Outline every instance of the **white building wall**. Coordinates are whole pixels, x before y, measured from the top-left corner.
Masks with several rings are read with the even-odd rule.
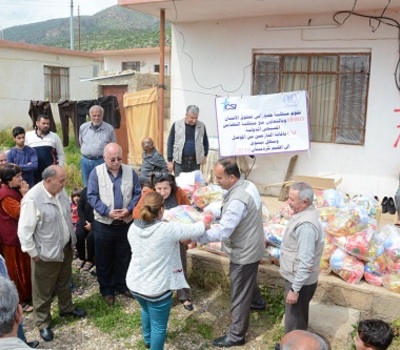
[[[93,90],[91,82],[81,82],[80,79],[93,78],[93,65],[96,62],[90,57],[76,57],[68,55],[61,55],[8,48],[0,48],[1,91],[0,94],[0,129],[7,127],[13,127],[19,125],[28,128],[32,126],[28,112],[31,100],[44,100],[44,84],[43,65],[69,67],[70,81],[70,100],[92,99],[96,97]],[[52,103],[52,111],[56,121],[59,121],[58,110],[57,103]]]
[[[122,62],[141,61],[140,73],[154,73],[154,66],[160,64],[160,58],[158,53],[149,53],[147,54],[121,55],[111,56],[104,56],[104,69],[107,71],[112,71],[117,72],[122,71]],[[165,63],[168,67],[166,74],[170,74],[170,64],[169,55],[165,55]]]
[[[398,186],[398,175],[400,171],[400,149],[392,147],[400,131],[397,127],[400,122],[400,113],[395,113],[394,109],[400,107],[399,94],[394,81],[394,73],[398,58],[398,32],[396,28],[381,24],[376,32],[372,33],[368,20],[352,16],[340,28],[328,29],[267,31],[264,26],[295,26],[299,23],[307,23],[306,18],[254,18],[202,23],[180,24],[173,29],[171,112],[172,122],[184,116],[185,108],[188,104],[197,104],[200,108],[200,118],[206,125],[210,136],[217,136],[214,101],[216,96],[230,96],[251,95],[252,73],[252,54],[256,51],[271,52],[371,52],[371,62],[365,142],[363,146],[328,144],[312,142],[310,151],[299,154],[295,174],[314,176],[332,174],[344,180],[338,188],[350,194],[365,194],[369,193],[380,196],[393,196]],[[294,154],[258,156],[255,167],[248,178],[257,183],[266,185],[283,181],[289,161]],[[324,24],[333,23],[330,16],[321,16],[312,23]],[[267,191],[273,194],[279,193],[280,188],[272,188]],[[185,44],[183,49],[183,40],[178,30],[184,35]]]

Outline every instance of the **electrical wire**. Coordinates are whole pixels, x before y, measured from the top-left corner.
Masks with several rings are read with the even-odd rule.
[[[352,11],[339,11],[334,14],[332,18],[337,24],[342,25],[345,23],[350,16],[355,16],[363,18],[367,18],[369,21],[369,26],[374,34],[381,24],[385,24],[394,27],[398,29],[398,40],[399,44],[398,57],[395,70],[394,72],[394,76],[396,88],[400,91],[400,23],[396,20],[392,18],[383,16],[391,2],[391,0],[387,0],[389,1],[383,10],[380,16],[373,16],[362,14]],[[339,16],[344,14],[347,15],[344,20],[340,21],[336,18]],[[377,21],[378,25],[375,27],[372,26],[372,20]],[[355,1],[353,8],[354,8],[357,1]]]

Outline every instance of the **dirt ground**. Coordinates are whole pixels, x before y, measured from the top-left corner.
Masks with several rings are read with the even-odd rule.
[[[174,302],[167,331],[178,335],[174,337],[168,337],[165,346],[165,350],[217,349],[210,344],[213,338],[225,333],[230,323],[229,295],[220,290],[208,291],[192,288],[191,292],[195,311],[190,312],[184,309],[174,298]],[[103,332],[91,322],[91,310],[86,310],[88,315],[85,319],[72,320],[65,320],[62,324],[52,327],[56,338],[52,342],[47,343],[41,340],[39,333],[33,323],[32,314],[25,314],[24,321],[24,327],[28,341],[39,340],[41,349],[67,350],[104,350],[131,349],[144,350],[140,328],[125,337],[118,339],[107,333]],[[270,345],[265,343],[265,330],[261,321],[266,312],[252,312],[250,329],[245,345],[240,347],[233,347],[233,349],[249,349],[258,350],[273,349],[272,340]],[[96,278],[87,272],[81,271],[75,279],[76,285],[86,285],[81,296],[74,296],[74,299],[85,298],[95,293],[99,293]],[[189,332],[184,329],[186,324],[193,323],[193,319],[203,323],[214,325],[212,339],[204,339],[198,332]],[[117,302],[121,303],[125,312],[132,313],[140,309],[139,304],[134,300],[121,296],[117,296]]]

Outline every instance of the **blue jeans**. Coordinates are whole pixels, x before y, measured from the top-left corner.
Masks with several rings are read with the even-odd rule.
[[[91,171],[97,166],[104,163],[104,159],[102,158],[95,160],[91,160],[86,158],[82,156],[81,159],[81,170],[83,185],[85,187],[87,187],[87,182]]]
[[[152,302],[135,294],[135,297],[141,306],[142,310],[141,314],[142,324],[142,328],[145,344],[151,346],[151,350],[163,350],[166,337],[168,321],[172,304],[172,295],[159,301]]]
[[[18,326],[17,334],[18,338],[22,340],[22,341],[26,343],[26,338],[24,333],[22,321]]]

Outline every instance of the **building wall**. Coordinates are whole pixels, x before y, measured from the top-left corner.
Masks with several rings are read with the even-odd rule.
[[[370,84],[368,98],[365,142],[363,146],[342,145],[312,142],[310,150],[299,154],[294,174],[319,176],[326,175],[334,175],[343,179],[339,189],[350,194],[372,194],[380,196],[393,196],[398,186],[398,175],[400,171],[400,150],[392,146],[399,135],[400,114],[393,111],[399,107],[399,94],[394,81],[394,73],[398,58],[398,33],[396,28],[381,24],[373,34],[367,19],[351,16],[340,28],[326,29],[267,31],[264,26],[294,26],[298,23],[307,23],[307,18],[291,17],[255,18],[199,23],[180,23],[179,29],[183,34],[185,42],[185,53],[181,50],[183,43],[182,36],[173,28],[171,111],[172,122],[184,116],[186,104],[197,104],[200,108],[200,119],[206,123],[209,135],[216,136],[215,96],[230,96],[251,95],[252,73],[252,56],[255,51],[274,53],[331,52],[371,52]],[[254,182],[265,185],[283,181],[289,161],[294,154],[257,156],[256,164],[249,177]],[[324,24],[333,24],[331,15],[321,15],[313,19],[313,23]],[[280,187],[269,187],[266,193],[273,194],[279,193]],[[390,17],[394,13],[386,13]]]
[[[160,62],[159,53],[150,53],[146,54],[123,55],[109,56],[104,56],[104,69],[107,71],[112,71],[117,72],[122,71],[122,62],[139,61],[141,62],[140,73],[154,73],[154,65],[159,65]],[[170,74],[170,56],[165,54],[165,60],[164,64],[168,66],[165,74]]]
[[[24,127],[32,126],[28,115],[29,105],[31,100],[44,100],[44,86],[43,65],[69,67],[70,81],[70,99],[74,100],[91,99],[96,97],[93,92],[92,86],[92,82],[81,82],[80,79],[87,79],[93,77],[93,65],[97,64],[92,57],[77,57],[69,55],[59,55],[52,53],[41,52],[2,47],[0,50],[1,84],[0,101],[0,129],[11,126],[20,125]],[[52,110],[56,121],[59,120],[57,103],[52,103]]]

